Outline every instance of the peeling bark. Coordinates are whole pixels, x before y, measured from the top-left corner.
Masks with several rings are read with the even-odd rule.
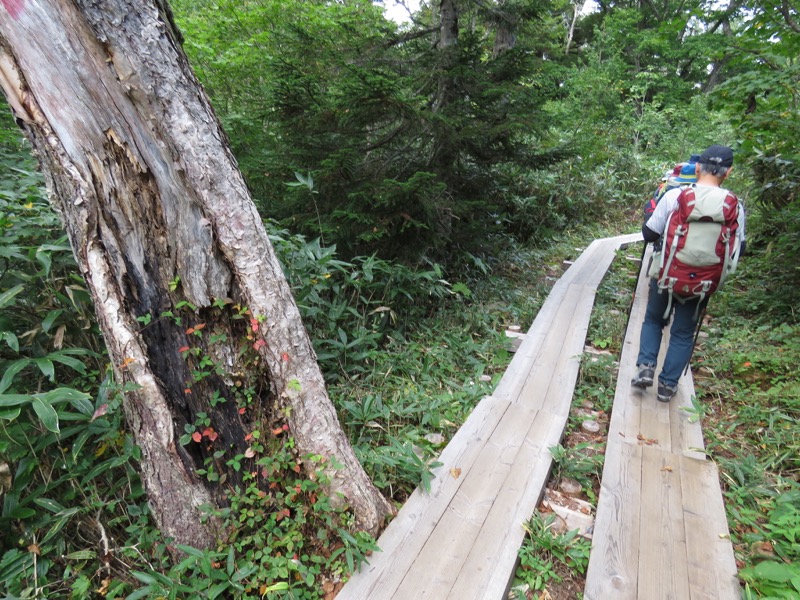
[[[105,0],[7,0],[0,9],[0,84],[21,127],[31,140],[43,169],[54,208],[61,215],[77,260],[95,302],[98,319],[119,381],[137,384],[138,389],[128,394],[124,408],[143,455],[142,474],[161,531],[181,543],[207,547],[215,541],[217,522],[201,523],[199,506],[220,503],[225,487],[211,486],[195,473],[215,450],[195,443],[182,447],[177,440],[202,411],[210,415],[220,437],[214,443],[232,453],[245,451],[244,435],[268,418],[286,417],[300,453],[334,458],[344,468],[332,474],[332,493],[351,506],[361,527],[374,533],[391,508],[365,475],[342,431],[290,290],[219,124],[184,55],[167,6],[162,1]],[[239,415],[236,382],[247,371],[261,375],[252,408]],[[236,344],[249,334],[263,341],[251,363],[242,364]],[[213,358],[218,368],[199,378],[186,346]],[[247,331],[250,321],[235,320],[226,312],[232,304],[248,308],[257,332]],[[213,406],[209,400],[214,391],[226,400]],[[143,328],[139,318],[152,320]],[[227,483],[236,483],[233,471]]]

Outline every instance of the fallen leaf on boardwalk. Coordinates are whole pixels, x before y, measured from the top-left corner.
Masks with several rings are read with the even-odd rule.
[[[720,539],[730,539],[730,535],[725,533],[720,533],[719,536]]]
[[[459,468],[452,468],[450,471],[450,472],[454,479],[455,477],[456,479],[460,476],[461,472],[461,469]]]
[[[642,443],[649,445],[657,444],[659,442],[655,439],[645,438],[642,434],[638,434],[637,436],[637,440],[638,440]]]
[[[670,466],[666,466],[660,470],[663,471],[672,472],[673,470],[674,469]]]

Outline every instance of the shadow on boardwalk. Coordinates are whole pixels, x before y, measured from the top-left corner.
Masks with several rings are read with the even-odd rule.
[[[561,440],[568,416],[596,290],[620,246],[641,240],[639,234],[594,241],[554,286],[494,393],[483,399],[443,451],[429,493],[416,490],[377,542],[381,549],[343,588],[336,600],[466,600],[500,600],[505,597],[515,569],[518,550],[524,538],[522,523],[531,516],[541,497],[553,461],[549,449]],[[643,305],[641,276],[625,343],[616,394],[586,590],[587,600],[735,598],[736,574],[715,467],[703,455],[701,430],[678,408],[692,396],[691,377],[683,378],[674,405],[657,405],[655,398],[631,394],[629,384]]]

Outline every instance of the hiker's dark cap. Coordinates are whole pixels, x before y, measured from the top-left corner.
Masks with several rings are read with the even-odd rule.
[[[733,165],[733,152],[731,148],[720,145],[713,145],[703,152],[698,162],[705,165],[718,166],[729,168]]]

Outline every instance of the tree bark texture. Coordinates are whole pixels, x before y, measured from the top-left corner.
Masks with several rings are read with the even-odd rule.
[[[230,456],[246,454],[245,434],[272,419],[285,418],[300,453],[335,458],[343,467],[335,471],[329,461],[333,495],[346,499],[362,528],[375,532],[390,508],[359,464],[341,428],[291,292],[217,119],[183,52],[167,6],[158,0],[3,0],[0,9],[0,83],[19,124],[31,140],[44,172],[52,203],[61,216],[91,294],[118,381],[136,385],[126,396],[125,408],[133,434],[142,451],[142,475],[156,519],[164,534],[181,543],[207,547],[218,535],[213,522],[201,523],[200,505],[220,503],[224,489],[195,474],[221,448]],[[207,413],[215,437],[181,446],[177,438],[198,423],[198,413]],[[236,484],[236,473],[216,464],[225,485]],[[244,397],[240,389],[246,380],[257,382]]]
[[[439,9],[440,24],[439,31],[438,50],[439,56],[437,68],[437,92],[432,105],[432,112],[437,113],[445,112],[447,108],[453,101],[456,91],[457,84],[455,80],[454,70],[458,60],[459,13],[456,0],[440,0]],[[449,126],[445,122],[441,122],[436,125],[435,138],[430,159],[429,166],[435,171],[445,177],[451,168],[457,152],[454,146]]]

